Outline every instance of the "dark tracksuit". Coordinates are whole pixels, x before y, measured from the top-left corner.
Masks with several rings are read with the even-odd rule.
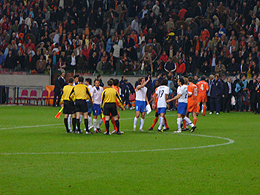
[[[212,85],[210,95],[211,99],[210,97],[210,111],[213,113],[215,109],[217,113],[220,113],[220,101],[222,93],[223,87],[222,81],[218,80],[216,82],[214,78]]]

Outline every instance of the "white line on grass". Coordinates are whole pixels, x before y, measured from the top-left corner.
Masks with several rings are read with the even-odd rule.
[[[65,125],[62,123],[58,124],[50,124],[40,125],[24,126],[16,126],[10,127],[0,128],[0,130],[4,130],[17,129],[29,128],[44,127],[48,126]],[[134,119],[134,117],[130,118],[120,118],[120,122],[122,120],[127,120]],[[145,118],[154,118],[154,116],[148,116]],[[169,116],[177,116],[175,115],[166,115]]]
[[[83,152],[49,152],[31,153],[25,153],[27,152],[19,153],[0,153],[0,155],[42,155],[69,154],[100,154],[119,153],[132,153],[149,152],[168,151],[184,150],[193,149],[198,149],[214,147],[227,145],[232,144],[235,142],[234,140],[227,138],[222,137],[205,135],[197,134],[188,134],[184,133],[186,134],[177,134],[179,135],[183,135],[194,136],[211,138],[220,139],[228,141],[229,142],[218,144],[209,145],[203,146],[187,147],[179,148],[171,148],[161,149],[143,150],[137,150],[119,151],[105,151],[95,152],[91,151]],[[171,134],[176,134],[174,133],[168,132],[166,133]],[[152,133],[151,131],[150,133]]]
[[[235,142],[234,140],[227,138],[215,136],[206,135],[198,134],[189,134],[183,133],[185,134],[177,134],[180,135],[184,135],[202,137],[212,138],[225,140],[229,142],[218,144],[209,145],[203,146],[187,147],[181,148],[170,148],[162,149],[142,150],[138,150],[118,151],[106,151],[94,152],[90,151],[86,152],[51,152],[33,153],[28,153],[24,152],[20,153],[0,153],[0,155],[39,155],[58,154],[97,154],[116,153],[131,153],[148,152],[167,151],[179,150],[196,149],[207,148],[221,146],[232,144]],[[63,125],[64,124],[48,124],[44,125],[24,126],[9,127],[7,128],[0,128],[0,130],[16,129],[27,128],[32,128],[39,127]],[[172,132],[165,132],[163,133],[157,133],[159,134],[176,134]],[[131,118],[122,118],[119,120],[129,120],[133,118]],[[158,132],[156,131],[149,131],[146,133],[156,133]],[[152,118],[155,116],[149,116],[145,118]],[[122,129],[122,130],[127,131],[132,131],[127,129]],[[177,116],[175,115],[167,115],[170,116]]]

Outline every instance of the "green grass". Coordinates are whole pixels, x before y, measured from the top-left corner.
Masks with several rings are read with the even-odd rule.
[[[260,194],[260,165],[259,150],[260,142],[259,129],[259,116],[251,113],[221,113],[218,117],[214,114],[205,117],[199,116],[195,133],[185,132],[178,134],[171,133],[177,129],[176,120],[176,112],[167,112],[167,118],[171,131],[160,133],[156,132],[156,128],[151,132],[132,132],[134,111],[120,112],[120,129],[126,133],[120,136],[116,135],[106,136],[102,134],[87,135],[83,134],[66,134],[62,119],[54,118],[59,109],[51,107],[33,107],[1,106],[0,111],[0,194],[211,194]],[[146,117],[144,129],[148,129],[152,123],[154,112]]]

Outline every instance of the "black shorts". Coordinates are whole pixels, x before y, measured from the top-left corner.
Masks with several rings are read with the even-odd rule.
[[[110,113],[113,117],[114,116],[118,115],[116,103],[105,103],[103,110],[103,114],[106,116],[110,116]]]
[[[74,114],[75,112],[75,107],[74,102],[65,100],[64,103],[63,115],[64,114]]]
[[[87,112],[88,112],[88,108],[86,100],[76,100],[75,103],[75,112],[84,112],[82,113]]]

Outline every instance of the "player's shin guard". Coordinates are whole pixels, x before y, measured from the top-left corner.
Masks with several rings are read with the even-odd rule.
[[[91,126],[92,126],[92,117],[90,116],[88,116],[88,125]]]
[[[164,121],[166,129],[167,128],[169,128],[165,115],[164,117]]]
[[[76,130],[76,125],[77,121],[76,123],[76,118],[72,118],[72,124],[74,133]]]
[[[83,115],[80,115],[80,119],[79,120],[80,124],[81,124],[83,117]]]
[[[68,118],[64,118],[64,122],[66,129],[66,131],[69,131],[68,124]]]
[[[72,117],[72,116],[70,113],[68,116],[68,129],[72,130],[71,129]]]
[[[138,118],[135,117],[134,120],[134,126],[133,126],[135,129],[138,121]]]
[[[94,130],[98,129],[97,128],[97,119],[93,119]]]
[[[114,127],[114,131],[115,129],[117,132],[117,127],[114,119],[112,117],[111,121]]]
[[[121,131],[119,129],[119,120],[115,120],[116,128],[117,128],[117,132]]]
[[[85,126],[87,133],[89,131],[88,126],[88,119],[84,119]]]
[[[193,124],[196,125],[197,121],[197,117],[194,117],[193,120]]]
[[[152,127],[153,129],[156,124],[158,120],[158,117],[155,117],[153,123],[151,127]]]
[[[100,118],[98,122],[97,128],[100,128],[101,124],[102,124],[103,120]]]
[[[164,118],[162,117],[160,117],[159,121],[159,125],[158,130],[161,130],[162,125],[163,127],[164,122]]]
[[[192,128],[194,125],[189,118],[185,116],[184,119],[188,124],[188,126],[189,124]]]
[[[140,129],[143,129],[144,121],[145,120],[141,118],[140,121]]]
[[[205,116],[206,109],[206,105],[204,105],[203,108],[203,116]]]
[[[106,132],[109,133],[109,121],[105,121]]]
[[[182,118],[177,118],[177,122],[178,130],[181,130]]]

